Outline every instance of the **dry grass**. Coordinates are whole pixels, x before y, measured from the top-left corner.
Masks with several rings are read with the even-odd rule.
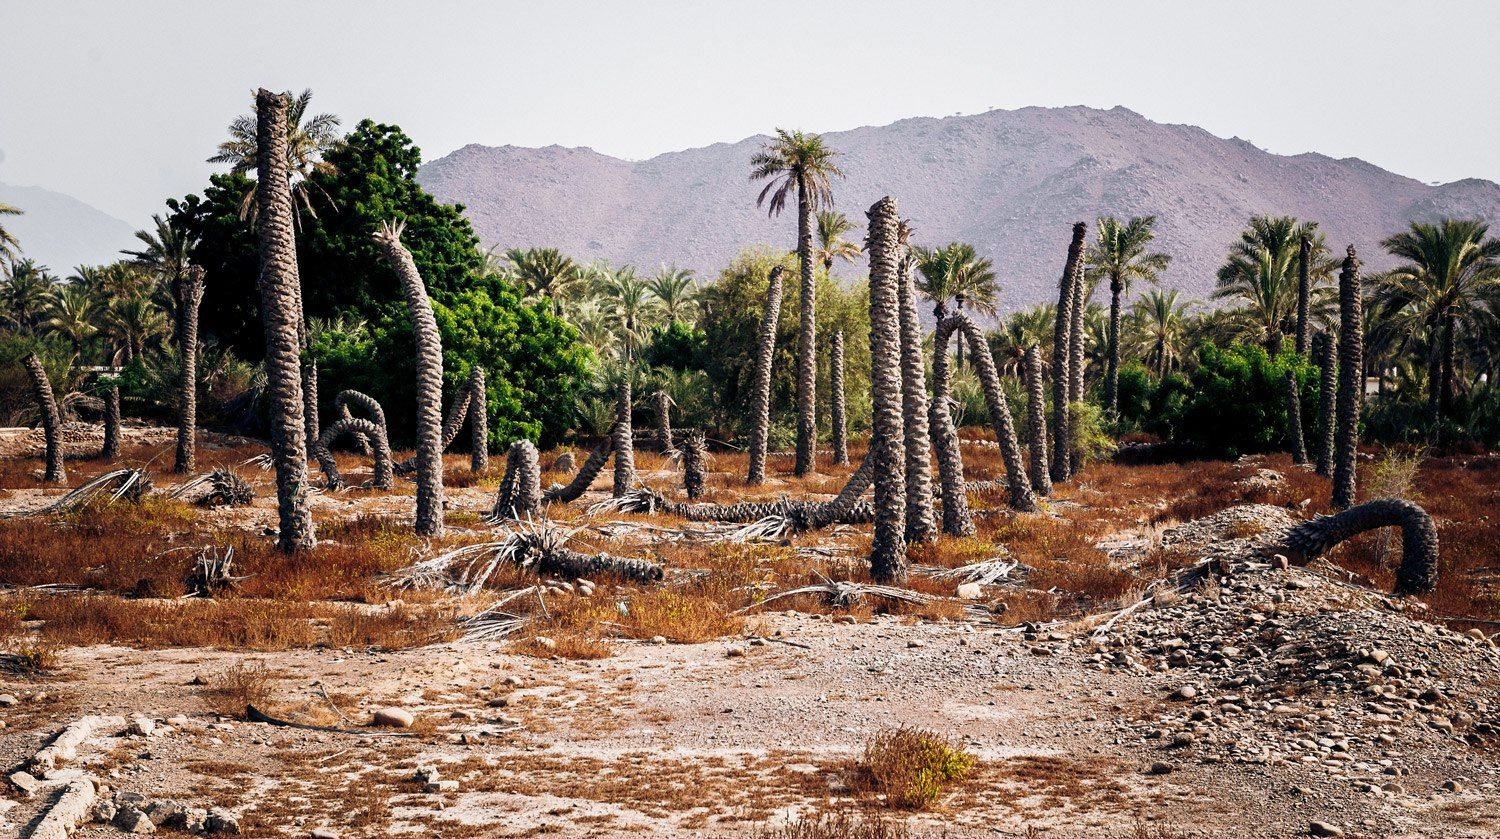
[[[903,726],[878,732],[866,746],[861,761],[855,768],[856,787],[870,794],[880,796],[886,806],[899,809],[922,810],[936,803],[949,786],[968,777],[978,761],[975,756],[931,731]]]
[[[756,839],[918,839],[926,834],[914,832],[904,823],[877,816],[866,816],[846,808],[795,819],[780,827],[758,829],[751,835]]]
[[[212,677],[200,692],[211,709],[222,716],[240,719],[245,718],[247,706],[252,704],[264,709],[271,697],[271,686],[275,676],[263,663],[251,661],[234,664]]]

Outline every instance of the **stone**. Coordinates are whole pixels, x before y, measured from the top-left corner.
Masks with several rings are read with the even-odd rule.
[[[660,646],[667,644],[667,639],[661,635],[655,635],[650,640],[651,644]]]
[[[1464,791],[1464,787],[1462,783],[1456,779],[1445,782],[1442,787],[1445,791],[1453,793],[1460,793]]]
[[[1281,554],[1277,554],[1272,557],[1271,564],[1272,568],[1279,570],[1284,570],[1288,569],[1290,564],[1287,556]]]
[[[190,723],[189,718],[184,715],[179,714],[169,718],[166,720],[167,724],[175,728],[180,729],[187,727]]]
[[[549,651],[557,650],[557,642],[552,638],[544,636],[537,636],[532,640],[536,646],[544,650]]]
[[[982,587],[979,583],[971,582],[959,584],[956,590],[956,595],[959,599],[968,600],[981,600],[984,596]]]
[[[1343,829],[1330,823],[1318,821],[1310,822],[1308,830],[1309,835],[1317,837],[1340,837],[1345,835]]]
[[[35,777],[29,773],[24,771],[18,771],[9,776],[10,781],[20,792],[29,797],[35,793],[41,786],[41,782]]]
[[[457,792],[460,786],[458,780],[448,779],[446,780],[438,780],[427,783],[424,787],[424,792],[430,793]]]
[[[155,722],[148,718],[138,716],[131,719],[129,727],[129,732],[144,737],[149,737],[155,732],[156,728]]]
[[[223,808],[213,808],[207,815],[204,826],[208,833],[235,835],[240,834],[240,826],[236,816]]]
[[[156,832],[156,825],[145,813],[133,806],[127,806],[119,809],[112,821],[115,827],[125,833],[148,834]]]
[[[387,727],[408,728],[414,724],[415,719],[412,713],[402,708],[396,707],[384,707],[376,710],[373,714],[373,720],[374,724]]]
[[[310,834],[310,839],[339,839],[339,834],[331,828],[322,827],[312,830]]]
[[[6,693],[4,694],[0,694],[0,707],[11,707],[18,704],[18,699],[12,694]]]
[[[1173,698],[1185,701],[1194,699],[1198,696],[1198,692],[1196,688],[1191,685],[1183,685],[1176,690],[1173,694]]]

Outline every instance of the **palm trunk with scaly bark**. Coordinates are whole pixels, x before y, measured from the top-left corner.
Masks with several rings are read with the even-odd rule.
[[[455,395],[443,419],[441,430],[440,451],[445,453],[453,444],[471,416],[471,389],[469,381],[465,383]],[[419,459],[416,455],[396,464],[395,468],[398,475],[409,475],[416,471]]]
[[[1301,416],[1301,401],[1296,373],[1289,368],[1285,373],[1285,398],[1288,421],[1287,430],[1290,450],[1294,464],[1306,464],[1307,458]]]
[[[334,409],[339,412],[341,420],[354,418],[350,411],[350,404],[358,406],[369,416],[365,417],[377,425],[388,441],[389,434],[382,406],[372,397],[355,390],[344,390],[337,394],[334,401]],[[368,456],[372,454],[368,436],[355,431],[351,436],[354,441],[358,453]]]
[[[870,261],[870,299],[873,425],[870,456],[875,493],[875,525],[870,558],[872,579],[880,583],[903,583],[907,575],[905,532],[905,455],[901,377],[900,282],[901,247],[898,238],[899,217],[895,200],[885,197],[875,203],[868,213],[868,250]]]
[[[415,528],[419,535],[436,538],[444,533],[444,520],[442,384],[443,363],[441,339],[424,283],[409,251],[399,239],[403,228],[399,225],[383,227],[373,238],[401,282],[412,318],[416,349],[417,373],[417,433],[416,476],[417,490]]]
[[[1340,510],[1350,507],[1354,502],[1356,490],[1356,460],[1363,379],[1362,321],[1361,283],[1354,245],[1349,245],[1339,280],[1340,314],[1339,377],[1337,399],[1336,440],[1336,458],[1333,480],[1332,508]]]
[[[683,443],[681,451],[683,474],[683,486],[688,500],[695,500],[701,496],[706,478],[705,456],[706,436],[702,430],[694,429],[687,432],[683,437]]]
[[[767,502],[742,502],[734,504],[689,503],[672,500],[649,488],[638,489],[629,495],[624,511],[651,513],[659,511],[695,522],[739,523],[746,524],[756,522],[768,517],[784,517],[790,520],[794,533],[815,530],[837,523],[869,523],[874,520],[874,507],[861,499],[872,483],[873,460],[869,452],[859,468],[851,475],[838,495],[829,501],[794,501],[786,498]]]
[[[1020,449],[1011,414],[1001,381],[988,346],[980,329],[967,315],[958,312],[950,320],[966,339],[970,349],[971,365],[980,379],[992,425],[1007,473],[1006,479],[1010,495],[1010,506],[1017,511],[1030,512],[1037,510],[1036,499]]]
[[[1419,506],[1409,501],[1396,499],[1377,499],[1355,506],[1331,516],[1320,516],[1291,529],[1284,540],[1289,553],[1301,564],[1317,558],[1349,538],[1376,528],[1396,526],[1402,529],[1403,551],[1396,577],[1395,593],[1402,595],[1426,593],[1434,589],[1438,578],[1439,564],[1439,547],[1437,531],[1431,517]]]
[[[940,319],[934,338],[933,373],[933,392],[929,407],[929,427],[932,438],[932,448],[938,463],[942,509],[942,532],[951,536],[972,536],[976,531],[969,509],[966,492],[961,448],[951,413],[951,392],[952,362],[948,353],[948,345],[954,330],[942,328],[946,317]]]
[[[834,332],[830,342],[830,416],[832,431],[833,463],[843,466],[850,463],[848,452],[845,386],[844,353],[844,338],[842,329]]]
[[[798,191],[799,230],[798,255],[800,274],[800,313],[797,358],[795,475],[800,477],[815,469],[817,437],[815,389],[817,363],[816,358],[816,281],[814,273],[812,252],[814,231],[812,207],[805,180],[799,176]]]
[[[1300,243],[1298,278],[1298,291],[1296,320],[1295,349],[1299,357],[1306,357],[1308,352],[1309,332],[1308,322],[1309,318],[1311,243],[1309,236],[1302,236]]]
[[[1070,312],[1069,383],[1069,399],[1073,406],[1084,402],[1084,360],[1083,343],[1087,285],[1084,279],[1084,261],[1082,257],[1075,265],[1075,276],[1073,282],[1073,298]],[[1082,453],[1078,444],[1079,424],[1076,417],[1070,422],[1068,439],[1069,457],[1069,476],[1075,475],[1081,470]]]
[[[1331,477],[1335,446],[1337,371],[1338,364],[1335,345],[1331,335],[1325,332],[1320,332],[1312,338],[1313,357],[1320,370],[1320,392],[1316,447],[1316,474],[1326,477]]]
[[[121,414],[120,395],[118,386],[113,386],[106,390],[104,412],[104,441],[100,456],[108,462],[118,458],[120,453],[120,432]]]
[[[317,365],[310,348],[304,346],[302,353],[302,373],[304,404],[304,423],[306,427],[306,434],[309,441],[315,440],[320,434],[320,419],[318,390],[319,386]]]
[[[1050,496],[1051,483],[1046,421],[1045,391],[1040,350],[1035,344],[1026,349],[1024,357],[1024,373],[1028,394],[1028,419],[1030,427],[1030,472],[1035,491],[1041,496]]]
[[[669,394],[664,390],[658,390],[653,396],[657,426],[656,432],[659,452],[664,456],[671,457],[675,455],[677,450],[674,446],[670,412],[673,403]]]
[[[1077,222],[1074,226],[1059,289],[1059,300],[1054,327],[1054,350],[1052,366],[1054,396],[1053,441],[1053,454],[1051,466],[1051,477],[1054,482],[1065,481],[1070,475],[1070,453],[1071,339],[1072,312],[1074,304],[1074,284],[1077,280],[1087,229],[1086,223]]]
[[[1108,353],[1106,375],[1104,389],[1105,411],[1112,417],[1118,412],[1118,373],[1119,363],[1122,295],[1124,290],[1123,281],[1113,273],[1110,278],[1111,299],[1108,342]]]
[[[470,395],[468,409],[468,422],[470,433],[471,472],[482,473],[487,471],[489,466],[489,449],[487,417],[488,404],[487,399],[486,376],[484,368],[476,364],[471,369],[468,390]]]
[[[47,483],[66,483],[67,479],[61,439],[61,420],[55,396],[45,369],[37,355],[33,353],[26,356],[24,363],[31,380],[33,395],[37,403],[43,427],[45,443],[45,469],[43,481]]]
[[[570,502],[582,496],[597,478],[612,454],[616,435],[613,425],[605,436],[592,451],[582,466],[567,485],[555,485],[543,492],[543,500],[549,502],[553,501]]]
[[[523,519],[538,516],[541,512],[542,494],[540,486],[539,452],[529,440],[523,439],[513,443],[507,453],[506,468],[490,513],[492,519]]]
[[[752,389],[752,436],[749,450],[748,485],[757,485],[764,482],[770,420],[771,370],[775,347],[776,334],[781,305],[783,268],[778,265],[770,270],[765,309],[760,329]]]
[[[204,273],[201,267],[193,266],[179,285],[179,349],[181,356],[179,391],[179,413],[174,470],[178,474],[193,473],[196,468],[196,422],[198,315],[204,289]]]
[[[916,303],[915,258],[908,245],[909,227],[903,222],[899,227],[899,240],[902,251],[898,287],[905,467],[906,518],[905,537],[908,543],[932,541],[937,535],[937,527],[934,519],[927,389],[922,344],[922,329]]]
[[[633,455],[632,386],[628,371],[617,388],[616,419],[613,429],[614,439],[614,469],[612,493],[614,497],[621,497],[635,485],[635,472]]]
[[[313,453],[325,475],[328,490],[342,490],[346,485],[338,468],[331,449],[333,442],[345,434],[360,434],[370,441],[374,458],[374,467],[371,485],[377,490],[391,490],[394,485],[394,474],[390,450],[384,426],[372,420],[351,417],[335,421],[322,431],[313,448]]]
[[[300,353],[302,320],[294,228],[294,211],[287,174],[286,96],[262,89],[257,92],[257,137],[258,161],[256,190],[260,263],[259,286],[266,337],[265,364],[270,401],[272,458],[276,473],[279,530],[278,546],[284,553],[314,547],[316,538],[310,511],[307,466],[308,446]]]

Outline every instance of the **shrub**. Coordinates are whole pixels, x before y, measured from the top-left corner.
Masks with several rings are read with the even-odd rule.
[[[1317,368],[1286,349],[1273,358],[1259,345],[1234,344],[1222,349],[1207,343],[1200,348],[1199,362],[1182,401],[1179,421],[1170,405],[1154,406],[1159,420],[1173,427],[1179,438],[1199,444],[1208,453],[1233,458],[1245,453],[1281,450],[1285,446],[1287,425],[1284,376],[1288,367],[1297,374],[1303,417],[1313,417],[1317,400]]]
[[[885,794],[887,806],[905,809],[924,809],[935,802],[948,784],[966,778],[976,763],[976,757],[930,731],[903,726],[877,733],[866,747],[861,768],[866,773],[874,790]]]

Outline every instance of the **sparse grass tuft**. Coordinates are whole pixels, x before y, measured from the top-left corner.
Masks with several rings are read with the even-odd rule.
[[[238,719],[245,718],[247,704],[264,708],[270,697],[270,689],[274,676],[262,662],[237,662],[213,677],[201,692],[212,710],[223,716]]]
[[[892,821],[881,817],[867,817],[843,808],[836,811],[794,819],[782,826],[771,829],[759,828],[752,834],[755,839],[919,839],[923,834],[915,833],[903,822]]]
[[[871,792],[884,794],[886,806],[901,809],[924,809],[935,803],[948,785],[966,778],[976,765],[976,757],[933,732],[904,726],[877,733],[867,745],[859,768]]]

